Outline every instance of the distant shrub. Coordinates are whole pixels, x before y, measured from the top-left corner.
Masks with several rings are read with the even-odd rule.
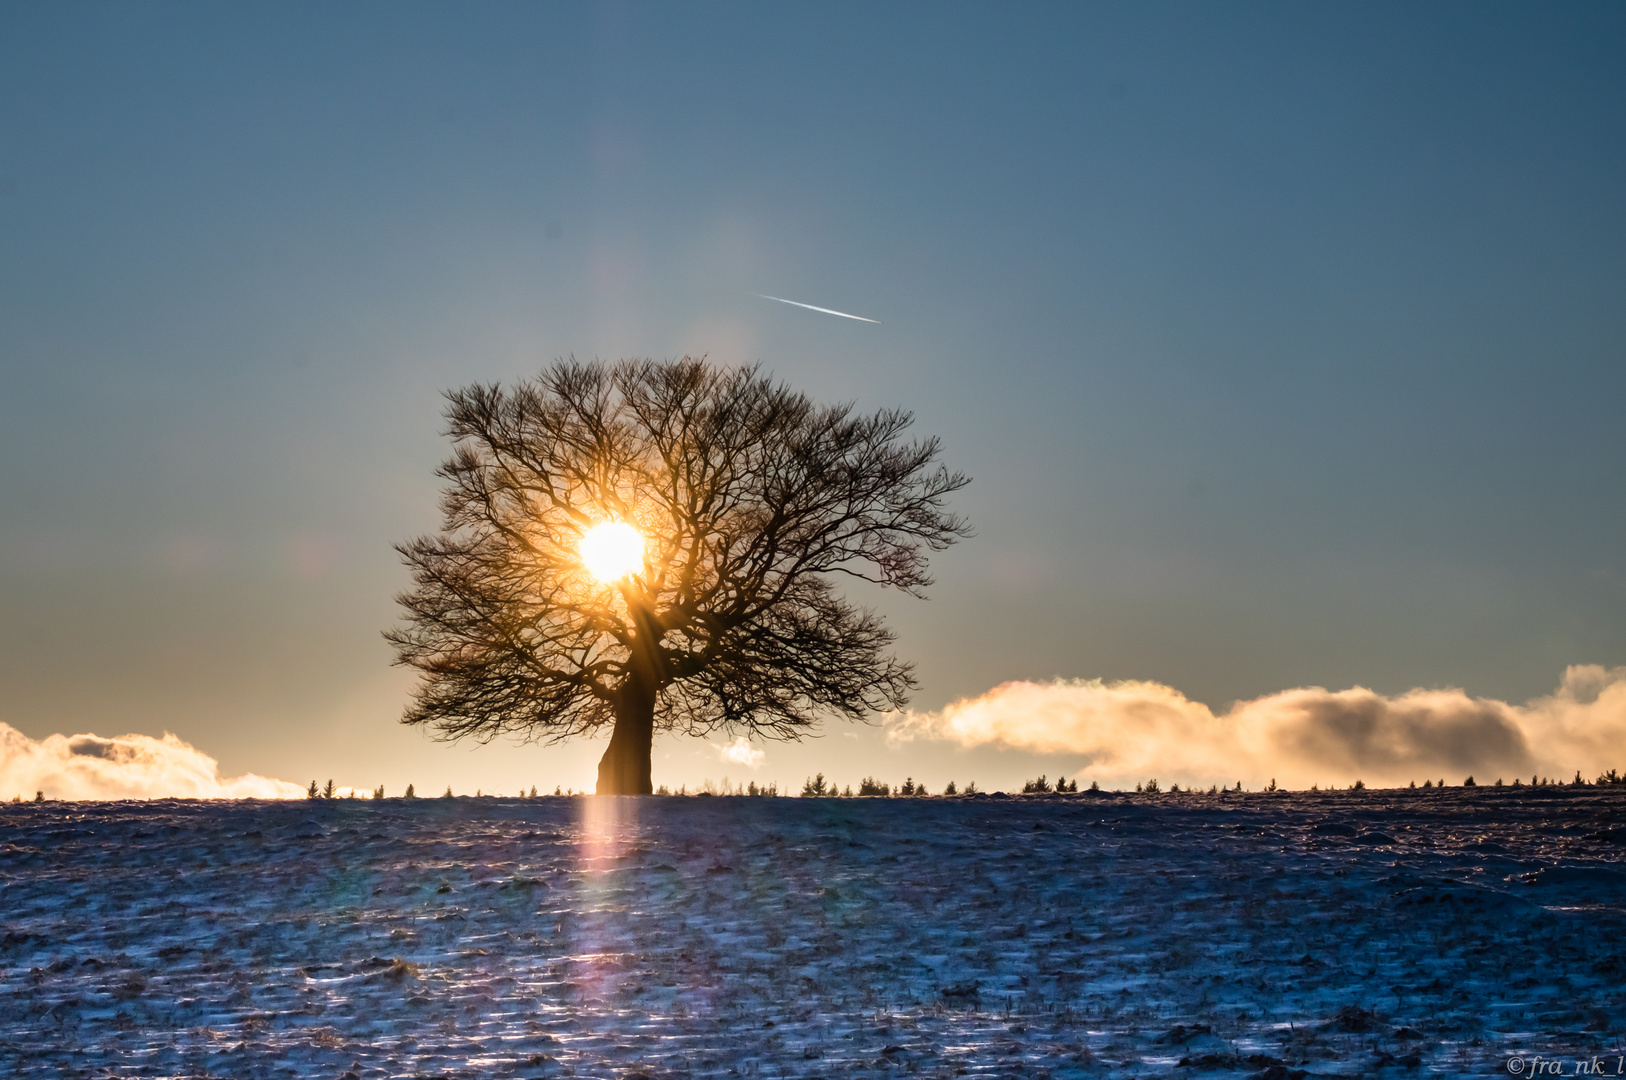
[[[876,780],[872,777],[865,777],[861,781],[858,791],[860,797],[868,796],[875,797],[890,797],[891,789],[889,785]]]
[[[1423,786],[1424,789],[1431,789],[1433,786],[1432,781],[1425,779]]]
[[[403,798],[412,799],[416,797],[414,785],[408,784],[405,790]]]
[[[964,793],[968,795],[978,794],[978,790],[974,780],[967,783]]]
[[[321,797],[325,799],[334,799],[336,796],[336,788],[333,780],[330,778],[322,790]]]
[[[915,797],[917,793],[917,789],[911,777],[906,777],[906,781],[898,790],[898,795],[902,797]],[[924,794],[923,788],[920,793]]]
[[[1152,778],[1147,781],[1144,786],[1144,793],[1155,794],[1161,792],[1157,778]]]
[[[37,790],[34,802],[39,803],[46,802],[43,790]]]
[[[1582,778],[1580,772],[1577,771],[1571,786],[1584,786],[1585,782]]]
[[[947,784],[944,791],[944,796],[953,796],[957,794],[957,789],[954,781],[950,780]]]
[[[451,785],[448,785],[442,797],[445,798],[453,798],[453,793]]]
[[[655,794],[661,796],[670,796],[670,791],[666,785],[661,785],[656,788]]]
[[[1090,792],[1096,792],[1100,791],[1100,788],[1098,782],[1092,781],[1089,788]]]
[[[827,785],[822,772],[813,777],[807,779],[801,792],[801,797],[825,797],[833,793]]]
[[[538,791],[535,785],[532,785],[529,791],[528,797],[533,799],[538,797]]]
[[[1499,777],[1494,781],[1494,786],[1499,787],[1505,786],[1503,780]]]
[[[1473,787],[1477,786],[1475,781],[1472,775],[1469,775],[1465,780],[1463,784],[1464,787]]]
[[[320,794],[317,782],[313,779],[306,791],[306,797],[309,799],[315,799],[320,797]]]
[[[1277,781],[1273,778],[1272,778],[1265,790],[1273,793],[1278,790]],[[1239,791],[1240,789],[1240,780],[1239,782]]]
[[[748,784],[746,791],[746,795],[753,796],[778,797],[777,782],[772,782],[767,785],[759,787],[754,781]]]
[[[850,784],[843,787],[840,797],[849,798],[853,797],[853,792]]]
[[[1361,791],[1365,790],[1364,781],[1358,778],[1351,787],[1351,791]],[[1471,777],[1470,779],[1470,785],[1471,783]]]
[[[1615,769],[1611,769],[1599,776],[1596,781],[1597,786],[1621,786],[1626,785],[1626,776],[1619,775]]]
[[[1043,773],[1035,779],[1025,782],[1022,790],[1024,794],[1045,793],[1050,793],[1052,789],[1045,775]]]
[[[374,789],[372,797],[376,800],[381,800],[385,797],[385,793],[384,785],[380,784]]]

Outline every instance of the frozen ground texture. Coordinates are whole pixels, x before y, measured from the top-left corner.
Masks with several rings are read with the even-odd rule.
[[[1511,1061],[1602,1059],[1613,1074],[1626,1016],[1626,793],[1601,787],[1400,792],[840,800],[680,797],[3,805],[0,819],[0,1076],[420,1077],[939,1076],[1507,1075]]]

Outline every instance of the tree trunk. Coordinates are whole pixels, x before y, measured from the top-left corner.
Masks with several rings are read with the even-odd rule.
[[[600,761],[596,790],[598,795],[652,794],[652,753],[654,696],[646,692],[634,681],[624,688],[615,703],[616,721],[608,748]]]

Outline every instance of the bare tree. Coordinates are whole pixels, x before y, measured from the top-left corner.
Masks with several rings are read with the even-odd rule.
[[[429,726],[443,738],[516,736],[550,742],[614,727],[597,776],[599,794],[651,793],[651,743],[656,730],[798,738],[828,713],[852,720],[906,704],[913,668],[888,654],[894,635],[875,614],[838,596],[833,581],[841,574],[920,595],[929,582],[926,556],[969,534],[964,520],[945,511],[945,497],[969,481],[937,464],[938,439],[903,440],[912,416],[896,409],[858,416],[848,405],[820,406],[751,368],[721,370],[687,357],[679,362],[559,363],[515,387],[475,385],[448,393],[447,432],[456,446],[442,467],[444,531],[398,546],[415,584],[398,599],[407,612],[402,625],[386,634],[402,663],[423,673],[403,723]],[[592,546],[608,537],[609,563]]]

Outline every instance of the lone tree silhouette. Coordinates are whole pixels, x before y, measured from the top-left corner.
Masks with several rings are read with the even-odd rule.
[[[447,431],[455,450],[441,467],[443,532],[396,547],[414,575],[402,625],[386,634],[401,663],[423,674],[402,722],[429,727],[444,739],[515,736],[549,743],[614,726],[598,772],[598,794],[651,794],[651,747],[656,730],[798,738],[826,713],[853,719],[906,704],[913,668],[888,653],[895,636],[875,614],[840,597],[832,584],[839,574],[923,595],[928,556],[970,533],[964,520],[945,511],[945,498],[969,481],[937,464],[938,439],[903,440],[912,415],[895,409],[857,416],[850,405],[821,406],[750,368],[719,369],[686,357],[677,362],[559,363],[512,387],[476,385],[448,392]],[[605,565],[592,544],[608,535],[624,568]]]

